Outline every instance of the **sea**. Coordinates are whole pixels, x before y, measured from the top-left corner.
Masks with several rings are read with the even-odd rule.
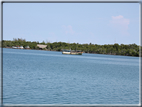
[[[139,69],[139,57],[126,56],[114,55],[94,54],[84,53],[81,55],[66,55],[61,52],[52,51],[36,50],[14,49],[3,48],[3,104],[113,104],[139,104],[140,89],[139,84],[140,84]]]

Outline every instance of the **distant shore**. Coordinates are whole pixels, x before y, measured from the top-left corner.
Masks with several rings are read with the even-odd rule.
[[[17,49],[20,50],[34,50],[45,51],[58,52],[63,52],[61,51],[51,50],[47,50],[35,49]],[[101,54],[104,55],[115,55],[117,54]],[[8,47],[4,47],[8,49],[12,49],[14,48]],[[89,54],[99,54],[97,53],[86,53]],[[127,55],[117,55],[119,56],[129,56]],[[133,57],[141,57],[139,56],[130,56]],[[85,53],[84,51],[83,53]]]
[[[122,44],[120,45],[116,43],[114,44],[107,44],[101,45],[89,43],[89,44],[70,43],[60,42],[48,43],[50,42],[46,43],[44,41],[40,43],[38,42],[34,42],[24,40],[26,39],[21,39],[17,38],[19,39],[14,39],[13,41],[5,40],[2,41],[2,47],[5,48],[10,48],[15,47],[16,49],[16,47],[20,49],[20,48],[25,49],[38,50],[53,51],[57,51],[61,52],[64,49],[71,50],[69,49],[74,50],[79,50],[84,53],[96,54],[113,55],[132,56],[140,57],[139,56],[139,48],[141,47],[135,44],[131,44],[127,45]]]

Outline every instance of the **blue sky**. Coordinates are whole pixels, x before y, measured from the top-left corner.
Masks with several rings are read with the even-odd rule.
[[[112,44],[116,43],[121,44],[130,44],[134,43],[138,45],[140,44],[139,41],[139,3],[4,3],[3,6],[3,40],[13,40],[13,38],[22,38],[27,40],[25,41],[37,41],[42,42],[43,40],[46,42],[57,42],[78,43],[82,44],[85,43],[89,43],[102,45],[107,44]]]

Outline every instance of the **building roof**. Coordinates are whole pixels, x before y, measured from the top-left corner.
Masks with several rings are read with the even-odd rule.
[[[36,45],[40,48],[46,48],[48,46],[46,45],[38,44]]]

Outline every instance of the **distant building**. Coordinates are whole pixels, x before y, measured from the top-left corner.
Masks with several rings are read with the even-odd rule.
[[[30,47],[28,46],[26,46],[25,49],[30,49]]]
[[[47,45],[37,44],[37,47],[39,47],[39,49],[43,49],[47,47]]]
[[[13,46],[12,47],[13,49],[17,49],[17,47]]]
[[[21,46],[20,45],[19,49],[23,49],[25,47]]]

